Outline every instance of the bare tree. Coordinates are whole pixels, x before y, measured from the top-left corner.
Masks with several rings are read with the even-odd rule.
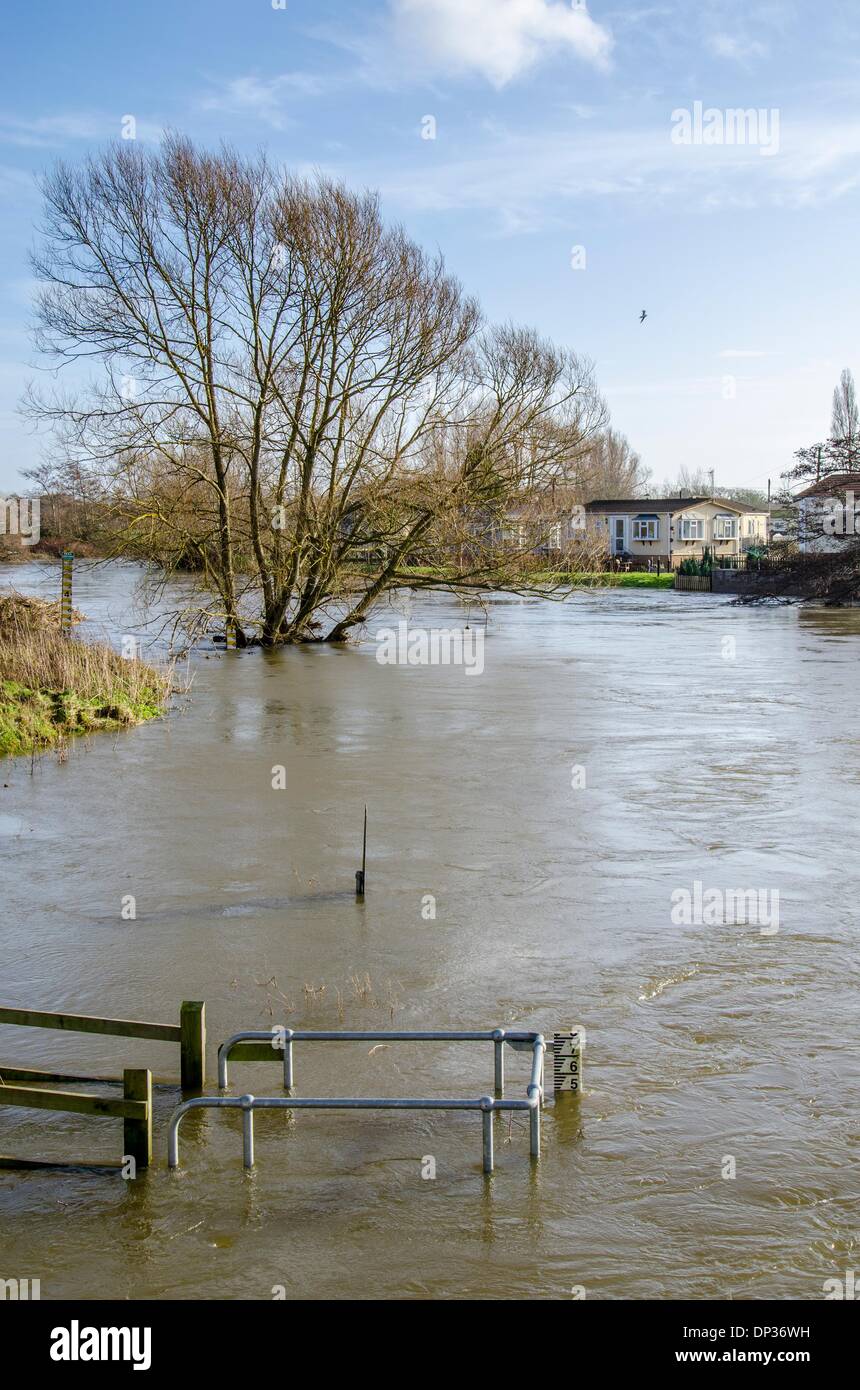
[[[195,570],[212,601],[203,607],[237,628],[255,628],[263,642],[342,638],[364,618],[385,590],[405,581],[451,586],[510,584],[516,556],[498,544],[498,519],[561,481],[607,418],[588,363],[520,328],[483,328],[478,309],[437,257],[430,257],[381,217],[377,199],[320,178],[308,183],[272,169],[264,157],[244,161],[227,148],[212,156],[173,135],[157,154],[118,144],[76,170],[60,164],[45,182],[46,224],[33,267],[42,284],[37,320],[39,346],[59,365],[94,357],[103,371],[83,398],[31,396],[31,410],[60,429],[69,463],[118,514],[125,552]]]
[[[643,464],[640,455],[633,450],[625,435],[608,427],[601,432],[587,448],[577,471],[577,481],[583,501],[599,498],[619,498],[640,496],[647,490],[650,474]]]
[[[665,480],[660,489],[660,495],[667,496],[695,496],[706,497],[711,495],[712,489],[710,470],[700,467],[690,467],[682,466],[675,478]]]
[[[847,470],[852,472],[860,455],[860,415],[858,409],[854,379],[851,370],[846,368],[842,371],[839,384],[834,390],[831,422],[830,439],[834,444],[841,445]]]

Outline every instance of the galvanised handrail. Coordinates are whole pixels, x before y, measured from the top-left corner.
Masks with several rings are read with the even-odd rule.
[[[205,1108],[240,1108],[243,1118],[243,1161],[246,1168],[254,1167],[254,1113],[255,1109],[366,1110],[454,1110],[477,1111],[482,1115],[483,1153],[483,1171],[490,1174],[494,1168],[492,1119],[495,1111],[528,1111],[530,1119],[530,1156],[537,1160],[540,1156],[540,1108],[543,1101],[544,1037],[539,1033],[500,1029],[489,1032],[306,1032],[302,1030],[275,1029],[268,1032],[251,1031],[234,1035],[218,1049],[219,1083],[226,1086],[228,1054],[237,1043],[249,1041],[269,1041],[279,1048],[282,1037],[285,1051],[285,1088],[292,1087],[292,1042],[300,1041],[493,1041],[495,1048],[495,1075],[497,1098],[487,1095],[472,1099],[256,1097],[250,1094],[239,1097],[198,1097],[182,1103],[171,1116],[168,1134],[168,1166],[175,1169],[179,1163],[178,1125],[190,1110]],[[532,1050],[532,1065],[525,1099],[504,1099],[503,1047],[506,1042],[516,1050]]]
[[[301,1041],[314,1042],[369,1041],[380,1042],[403,1041],[437,1042],[442,1041],[492,1041],[494,1045],[494,1081],[496,1094],[500,1097],[504,1092],[504,1045],[508,1044],[515,1050],[530,1050],[542,1035],[534,1032],[499,1028],[481,1031],[423,1031],[417,1032],[371,1031],[305,1031],[276,1026],[267,1031],[246,1031],[234,1034],[218,1048],[218,1087],[223,1090],[228,1086],[228,1063],[231,1051],[242,1042],[267,1042],[275,1052],[284,1049],[284,1088],[289,1091],[294,1084],[293,1043]]]

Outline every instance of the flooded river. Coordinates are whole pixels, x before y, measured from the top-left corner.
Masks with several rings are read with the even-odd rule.
[[[609,591],[554,602],[491,599],[483,669],[381,666],[372,634],[356,647],[199,655],[190,694],[166,720],[74,745],[67,758],[5,761],[0,768],[1,1003],[176,1022],[182,998],[207,1001],[211,1084],[217,1043],[243,1027],[452,1029],[586,1026],[584,1100],[544,1109],[542,1163],[532,1168],[523,1117],[496,1120],[496,1174],[483,1178],[477,1115],[300,1113],[257,1116],[257,1169],[243,1172],[238,1115],[211,1112],[184,1125],[181,1170],[166,1171],[166,1124],[179,1093],[157,1088],[154,1167],[134,1185],[96,1172],[0,1172],[0,1276],[41,1278],[42,1298],[271,1298],[280,1286],[288,1298],[569,1298],[574,1287],[597,1299],[822,1298],[822,1283],[857,1263],[860,1169],[856,822],[860,784],[860,735],[854,725],[860,656],[860,612],[737,607],[721,596]],[[492,1088],[491,1047],[337,1045],[295,1050],[299,1094],[478,1096]],[[0,1028],[0,1062],[96,1073],[145,1064],[167,1082],[178,1073],[178,1051],[169,1045]],[[0,1107],[0,1151],[27,1157],[119,1158],[121,1123]],[[78,568],[76,604],[113,637],[133,631],[131,567]],[[707,892],[756,892],[769,910],[761,923],[710,919],[695,906]],[[233,1067],[231,1089],[278,1094],[278,1060]],[[460,625],[467,610],[444,596],[413,601],[411,624]],[[25,590],[56,595],[58,569],[32,563],[0,576]],[[366,902],[353,897],[365,801],[370,819]],[[526,1088],[526,1059],[509,1055],[509,1092]],[[121,917],[126,895],[136,898],[136,920]],[[285,790],[272,789],[274,767],[285,768]]]

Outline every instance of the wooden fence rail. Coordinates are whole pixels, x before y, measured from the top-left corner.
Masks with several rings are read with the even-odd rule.
[[[123,1120],[123,1159],[133,1158],[137,1169],[149,1167],[152,1155],[152,1081],[150,1071],[145,1069],[126,1069],[123,1074],[123,1098],[119,1099],[84,1093],[0,1084],[0,1106],[6,1105],[79,1114],[104,1118],[119,1118]],[[42,1162],[10,1159],[0,1156],[0,1166],[43,1166]]]
[[[152,1153],[152,1078],[150,1070],[127,1069],[122,1073],[123,1095],[122,1099],[57,1089],[36,1089],[45,1082],[74,1083],[85,1082],[118,1083],[116,1078],[85,1077],[0,1063],[0,1104],[124,1120],[124,1158],[134,1158],[137,1170],[149,1166]],[[0,1024],[167,1042],[180,1046],[182,1091],[201,1091],[205,1084],[205,1005],[199,1001],[183,1001],[178,1024],[168,1024],[0,1006]],[[55,1166],[41,1160],[13,1159],[0,1155],[0,1167],[27,1168]]]
[[[198,1001],[184,1001],[181,1006],[179,1024],[162,1024],[139,1021],[42,1011],[0,1006],[0,1024],[53,1029],[63,1031],[144,1039],[179,1044],[181,1051],[181,1085],[183,1090],[201,1090],[205,1084],[205,1005]]]

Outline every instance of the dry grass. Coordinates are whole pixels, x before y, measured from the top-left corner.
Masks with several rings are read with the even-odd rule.
[[[162,713],[171,690],[171,676],[135,659],[125,659],[108,645],[80,641],[60,634],[59,605],[11,593],[0,596],[0,755],[23,753],[64,744],[68,736],[103,729],[127,727]]]

